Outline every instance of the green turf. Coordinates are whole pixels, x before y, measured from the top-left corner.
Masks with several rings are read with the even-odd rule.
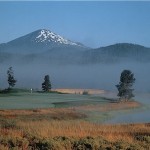
[[[83,95],[67,94],[48,93],[32,93],[25,91],[23,92],[19,92],[4,94],[0,94],[0,109],[27,109],[40,108],[59,107],[71,107],[75,106],[91,104],[95,104],[107,102],[107,101],[102,98],[98,96]]]

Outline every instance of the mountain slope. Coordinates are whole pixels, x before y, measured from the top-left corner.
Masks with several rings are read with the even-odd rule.
[[[109,45],[111,46],[102,47],[95,49],[88,50],[83,54],[84,56],[84,62],[87,63],[89,62],[94,63],[98,63],[102,62],[109,63],[123,61],[127,61],[125,62],[132,61],[149,62],[150,62],[150,48],[145,47],[140,45],[128,43],[117,43],[119,44]]]
[[[44,61],[48,63],[61,64],[85,64],[106,63],[110,63],[129,62],[150,62],[150,49],[140,45],[131,44],[127,43],[119,43],[121,44],[116,44],[96,49],[90,49],[82,51],[79,51],[75,49],[72,49],[72,51],[68,50],[69,49],[59,48],[60,49],[54,48],[52,49],[44,52],[44,53],[32,55],[32,54],[25,57],[29,59],[28,60],[32,61],[37,59],[38,61],[41,60],[42,62]]]
[[[43,52],[53,48],[58,48],[58,49],[63,47],[65,50],[65,48],[70,49],[75,48],[81,50],[85,49],[87,48],[83,45],[79,43],[74,42],[66,39],[61,36],[50,31],[45,29],[42,29],[35,31],[24,36],[18,38],[7,43],[0,44],[0,51],[15,53],[34,53]]]

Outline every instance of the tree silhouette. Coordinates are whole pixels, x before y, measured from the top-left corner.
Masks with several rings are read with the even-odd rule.
[[[14,87],[17,81],[14,77],[14,73],[11,66],[10,68],[9,66],[8,72],[7,70],[8,80],[9,88]]]
[[[124,100],[127,101],[131,99],[133,97],[134,97],[133,93],[132,93],[134,89],[131,88],[133,85],[135,81],[134,74],[129,70],[123,70],[120,77],[120,81],[118,85],[116,85],[116,86],[118,90],[118,95],[116,95],[120,97],[120,100]]]
[[[42,90],[46,92],[50,90],[51,88],[51,83],[49,77],[49,75],[45,75],[44,80],[44,82],[42,84]]]

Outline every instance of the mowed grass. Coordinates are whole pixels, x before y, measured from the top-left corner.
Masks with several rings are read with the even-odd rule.
[[[106,103],[108,102],[99,96],[84,95],[74,94],[66,94],[48,93],[30,93],[30,90],[29,92],[25,92],[9,94],[0,94],[0,109],[24,109],[43,108],[57,107],[65,107],[64,103],[70,102],[74,102],[70,105],[68,106],[72,107],[71,106],[73,107],[75,102],[75,105],[84,105],[92,102],[94,104],[102,103]],[[62,106],[61,105],[62,103]]]

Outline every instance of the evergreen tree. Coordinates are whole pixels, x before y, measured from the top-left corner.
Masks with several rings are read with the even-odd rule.
[[[116,95],[120,97],[120,100],[124,100],[127,101],[131,99],[133,97],[134,97],[133,93],[132,93],[134,89],[130,88],[132,87],[134,82],[135,82],[134,74],[129,70],[123,70],[120,77],[120,81],[118,85],[116,85],[116,86],[118,90],[118,95]]]
[[[51,83],[49,77],[49,75],[46,75],[44,78],[44,82],[42,84],[42,90],[46,92],[50,90],[51,90]]]
[[[14,87],[17,81],[14,77],[14,73],[11,66],[10,68],[9,66],[8,72],[7,70],[8,80],[9,88]]]

